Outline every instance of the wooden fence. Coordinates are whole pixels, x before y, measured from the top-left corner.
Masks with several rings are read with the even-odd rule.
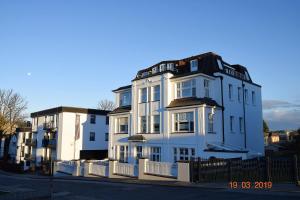
[[[216,159],[204,160],[199,158],[196,160],[190,162],[190,178],[191,182],[215,182],[238,181],[261,181],[284,182],[293,182],[299,180],[300,170],[300,160],[299,156],[295,156],[283,157],[263,157],[245,160],[240,159],[242,158],[226,159]]]

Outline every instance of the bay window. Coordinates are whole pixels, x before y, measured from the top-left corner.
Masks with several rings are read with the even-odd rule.
[[[194,113],[192,112],[187,112],[185,113],[178,113],[174,114],[174,131],[177,132],[193,132],[194,130]]]
[[[153,118],[153,129],[152,129],[154,133],[159,133],[160,131],[160,115],[154,115]]]
[[[146,116],[141,116],[140,119],[140,132],[142,133],[146,133],[147,131],[147,127]]]
[[[176,90],[177,98],[191,97],[196,96],[196,80],[194,79],[190,80],[177,83],[176,84]]]
[[[147,102],[147,88],[144,88],[140,89],[140,103],[144,103]]]
[[[208,115],[208,133],[213,133],[214,131],[214,127],[213,129],[214,125],[214,114],[210,113]]]
[[[122,106],[130,105],[130,93],[128,92],[122,92],[124,93],[120,93],[120,103],[119,101],[121,107]]]
[[[154,86],[152,90],[153,90],[153,99],[151,100],[155,101],[159,101],[160,99],[160,85],[155,85],[157,86]]]
[[[161,160],[161,148],[159,147],[151,147],[150,150],[150,160],[153,161],[160,162]]]

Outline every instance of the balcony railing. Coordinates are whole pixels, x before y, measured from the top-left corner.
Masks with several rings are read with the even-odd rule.
[[[42,141],[42,145],[43,147],[52,148],[56,148],[56,142],[57,144],[56,139],[43,139]]]
[[[25,145],[30,146],[36,147],[36,140],[30,139],[26,139],[25,141]]]
[[[56,127],[54,126],[54,122],[48,122],[43,124],[43,129],[47,131],[52,132],[56,131]]]

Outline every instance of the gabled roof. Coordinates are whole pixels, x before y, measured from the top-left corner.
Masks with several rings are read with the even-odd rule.
[[[182,107],[186,106],[201,105],[205,104],[211,106],[222,107],[215,101],[210,98],[202,98],[192,97],[188,97],[186,98],[182,98],[173,100],[167,107],[167,108]]]
[[[129,106],[125,106],[119,107],[108,113],[111,114],[124,113],[132,111],[131,110],[131,105],[127,105]]]

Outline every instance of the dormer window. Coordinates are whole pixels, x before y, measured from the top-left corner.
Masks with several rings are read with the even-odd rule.
[[[158,67],[153,67],[152,70],[152,74],[154,74],[158,72]]]
[[[160,72],[162,72],[166,70],[166,64],[161,64],[160,67]]]
[[[174,71],[174,63],[168,63],[167,66],[167,70]]]
[[[142,75],[142,77],[145,77],[149,75],[149,72],[143,72]]]
[[[197,71],[198,69],[198,61],[196,58],[195,60],[191,60],[190,63],[190,68],[191,72]]]

